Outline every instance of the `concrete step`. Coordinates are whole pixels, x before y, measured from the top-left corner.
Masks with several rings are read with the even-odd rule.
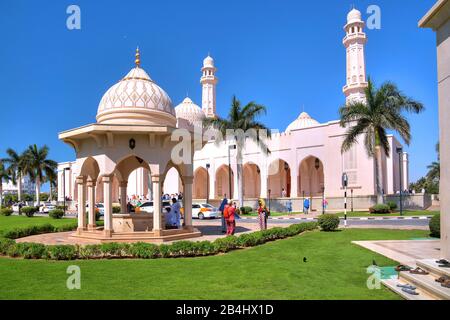
[[[403,298],[407,300],[436,300],[436,298],[428,294],[428,292],[420,288],[417,288],[416,291],[420,295],[412,295],[405,292],[399,287],[397,287],[397,284],[410,284],[405,281],[401,279],[384,279],[386,280],[382,280],[382,284],[384,285],[391,290],[399,295]]]
[[[440,268],[438,263],[435,262],[439,259],[426,259],[422,260],[417,260],[416,262],[417,266],[418,266],[426,270],[431,273],[437,277],[439,277],[445,275],[450,277],[450,268]]]
[[[446,288],[441,286],[441,284],[435,281],[436,277],[432,274],[426,275],[422,275],[412,274],[408,272],[400,272],[400,279],[405,281],[427,292],[430,296],[434,296],[436,299],[443,300],[450,300],[450,288]]]

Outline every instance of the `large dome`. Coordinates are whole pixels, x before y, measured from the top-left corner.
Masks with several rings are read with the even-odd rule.
[[[186,97],[179,105],[175,107],[175,110],[177,119],[182,119],[186,120],[190,123],[189,124],[193,125],[201,123],[205,115],[204,114],[201,108],[197,105],[188,97]]]
[[[176,126],[175,112],[170,98],[165,91],[158,86],[140,66],[139,52],[137,52],[136,67],[131,70],[124,78],[110,88],[103,96],[98,107],[97,118],[97,123],[112,124],[136,124],[153,125]]]
[[[302,112],[299,117],[295,120],[287,127],[286,132],[294,131],[295,130],[302,129],[315,126],[320,124],[319,122],[309,116],[306,112]]]

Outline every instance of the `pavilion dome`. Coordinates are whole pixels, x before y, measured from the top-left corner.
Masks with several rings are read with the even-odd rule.
[[[186,97],[179,105],[175,107],[176,117],[178,119],[183,119],[187,121],[192,125],[192,124],[201,123],[203,119],[205,116],[201,108],[197,105],[188,97]]]
[[[302,129],[319,125],[320,123],[314,119],[310,117],[310,115],[305,112],[302,112],[299,117],[295,120],[287,127],[286,132],[289,132],[295,130]]]
[[[208,67],[213,68],[214,66],[214,59],[209,55],[204,59],[203,64],[203,65],[206,69]]]
[[[154,82],[149,76],[145,70],[140,67],[140,58],[139,51],[136,52],[136,67],[132,69],[125,77],[106,91],[102,98],[98,107],[97,118],[97,123],[110,124],[134,124],[151,125],[176,126],[175,112],[170,98],[165,91]]]
[[[348,24],[356,22],[361,22],[362,20],[362,16],[360,11],[354,8],[348,13],[347,18],[347,22]]]

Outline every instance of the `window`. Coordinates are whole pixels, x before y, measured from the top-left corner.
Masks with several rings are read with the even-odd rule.
[[[202,207],[198,204],[193,204],[192,207],[194,209],[198,209]]]
[[[358,180],[357,173],[357,153],[356,146],[353,146],[351,149],[343,154],[343,172],[346,172],[348,176],[348,181],[349,185],[353,185],[357,184]]]

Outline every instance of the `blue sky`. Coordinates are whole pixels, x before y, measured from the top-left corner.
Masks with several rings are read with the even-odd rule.
[[[284,130],[304,108],[313,117],[322,122],[338,119],[338,107],[345,102],[342,90],[345,80],[345,50],[342,44],[347,13],[353,3],[367,19],[366,8],[373,3],[381,7],[381,30],[366,30],[369,39],[366,49],[367,71],[377,84],[387,80],[394,81],[407,94],[424,103],[427,110],[422,114],[408,117],[412,127],[413,140],[409,148],[411,181],[427,173],[426,166],[436,158],[434,148],[438,137],[437,89],[435,34],[430,30],[418,29],[417,22],[436,1],[432,0],[413,1],[407,0],[340,1],[258,0],[125,1],[1,0],[0,5],[0,35],[3,43],[0,50],[1,92],[0,158],[8,147],[21,151],[30,144],[47,145],[52,149],[50,156],[57,161],[74,160],[75,154],[71,148],[58,140],[58,132],[94,122],[98,104],[104,92],[128,72],[134,66],[134,50],[139,44],[143,67],[178,105],[187,93],[197,104],[201,104],[200,70],[203,59],[210,51],[216,62],[219,80],[217,102],[219,114],[226,115],[233,93],[244,102],[254,100],[268,106],[268,114],[262,119],[269,127]],[[81,7],[81,30],[67,30],[66,25],[66,9],[71,3]]]

